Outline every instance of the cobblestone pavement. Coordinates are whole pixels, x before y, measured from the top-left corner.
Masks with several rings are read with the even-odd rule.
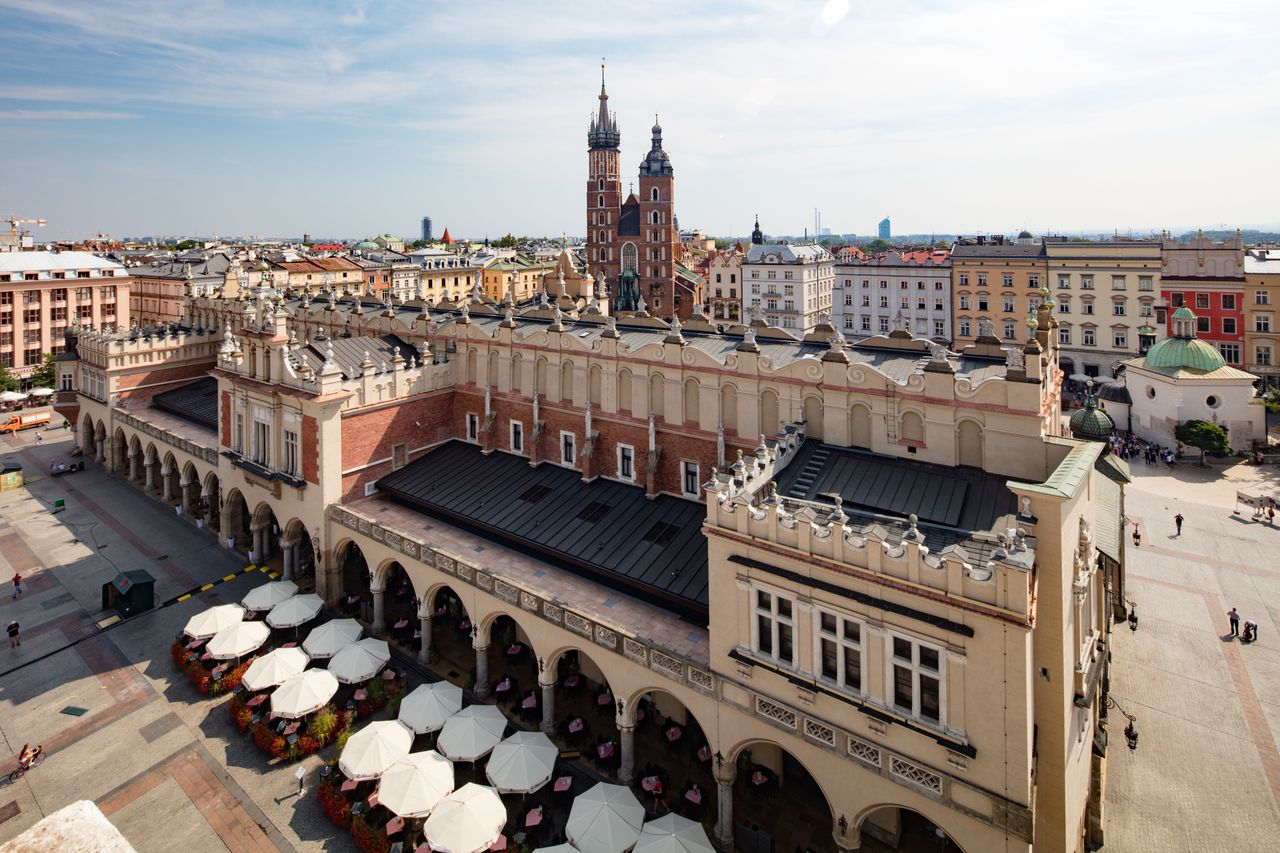
[[[168,656],[169,643],[192,613],[205,604],[237,600],[262,579],[257,573],[239,577],[195,598],[98,633],[102,585],[122,569],[144,568],[155,576],[158,602],[243,567],[243,562],[147,496],[91,463],[85,472],[57,478],[42,476],[52,458],[66,459],[72,435],[51,430],[38,448],[30,434],[0,437],[0,454],[23,459],[28,488],[0,493],[0,621],[20,620],[23,643],[0,654],[0,774],[8,774],[23,743],[43,743],[49,758],[13,785],[0,780],[0,843],[14,837],[47,814],[78,799],[93,799],[138,851],[353,850],[350,839],[330,826],[311,795],[298,800],[294,765],[269,766],[254,746],[234,731],[221,701],[202,698],[175,670]],[[8,580],[16,569],[25,577],[24,593],[15,600]],[[307,760],[309,790],[321,758]],[[66,500],[65,512],[49,511],[55,498]],[[84,709],[79,717],[63,710]]]
[[[1127,596],[1137,604],[1138,631],[1119,627],[1114,635],[1112,695],[1126,711],[1138,717],[1139,750],[1129,753],[1120,737],[1113,737],[1106,797],[1106,848],[1110,850],[1217,851],[1274,849],[1280,832],[1280,638],[1280,528],[1253,521],[1248,510],[1233,514],[1235,492],[1280,494],[1280,470],[1240,465],[1205,469],[1183,462],[1171,469],[1146,466],[1139,461],[1132,465],[1136,481],[1127,491]],[[1226,611],[1232,607],[1260,625],[1259,642],[1245,646],[1230,636]],[[1142,530],[1141,547],[1132,547],[1133,522]],[[1173,518],[1180,512],[1185,519],[1182,535],[1177,536]],[[1112,730],[1118,735],[1124,719],[1113,715]]]

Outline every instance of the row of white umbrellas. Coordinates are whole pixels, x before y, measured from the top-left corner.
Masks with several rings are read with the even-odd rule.
[[[34,397],[47,397],[51,396],[55,393],[53,389],[45,387],[35,387],[28,392],[8,391],[0,392],[0,402],[8,403],[21,401],[25,399],[29,396]]]

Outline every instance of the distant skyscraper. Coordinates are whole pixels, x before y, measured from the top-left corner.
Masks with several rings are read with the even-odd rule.
[[[891,236],[891,225],[889,217],[886,217],[878,223],[878,237],[882,239],[889,239]]]
[[[421,223],[421,239],[428,242],[432,240],[432,221],[430,217],[423,216]]]

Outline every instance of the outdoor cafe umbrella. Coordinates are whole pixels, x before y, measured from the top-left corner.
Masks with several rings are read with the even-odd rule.
[[[536,848],[532,853],[579,853],[576,848],[569,844],[565,843],[541,848]]]
[[[583,853],[623,853],[631,848],[640,836],[645,810],[628,787],[600,782],[574,800],[565,830],[568,841]]]
[[[17,402],[26,399],[27,394],[21,392],[11,391],[0,392],[0,402],[8,403]]]
[[[459,711],[446,721],[437,739],[437,748],[454,761],[474,761],[492,750],[501,740],[508,722],[501,710],[492,705],[472,705]]]
[[[462,706],[462,688],[444,680],[419,686],[401,700],[398,719],[417,734],[423,734],[439,730],[449,718],[458,712]]]
[[[358,781],[376,779],[398,762],[409,754],[414,735],[399,722],[393,720],[373,722],[349,737],[340,755],[339,768],[347,778]]]
[[[366,681],[376,675],[390,661],[390,653],[388,645],[385,641],[373,638],[366,638],[343,648],[329,661],[328,670],[342,683],[352,684]]]
[[[242,681],[246,689],[253,691],[261,690],[278,685],[299,674],[305,669],[308,662],[305,652],[295,647],[274,649],[254,661],[245,672]],[[262,624],[260,623],[242,623],[246,624]]]
[[[338,651],[356,641],[362,632],[360,624],[355,619],[335,619],[312,629],[303,642],[303,648],[312,660],[332,658]]]
[[[442,853],[478,853],[489,849],[500,836],[506,820],[506,810],[497,792],[490,787],[468,783],[441,800],[432,811],[424,826],[424,833],[432,850]]]
[[[274,628],[291,628],[301,625],[317,616],[323,606],[323,600],[316,594],[304,594],[291,597],[274,606],[266,617],[267,624]]]
[[[644,824],[639,838],[631,853],[715,853],[715,849],[709,841],[702,824],[673,813],[669,813]]]
[[[260,622],[246,622],[242,621],[220,631],[211,638],[206,647],[211,658],[221,660],[238,658],[261,647],[271,633],[268,627]]]
[[[266,583],[249,591],[242,600],[242,606],[249,611],[266,611],[291,598],[298,592],[295,582],[285,580]]]
[[[518,731],[495,746],[492,751],[486,769],[487,778],[500,793],[512,793],[527,794],[532,793],[550,781],[559,751],[555,744],[542,732]]]
[[[46,397],[51,396],[55,393],[53,389],[46,387],[36,387],[29,390],[29,395],[33,397]]]
[[[377,801],[401,818],[425,818],[441,799],[454,790],[454,770],[451,762],[434,750],[407,754],[381,775],[377,789]]]
[[[231,604],[225,604],[212,607],[190,618],[184,629],[184,634],[194,639],[206,639],[212,637],[225,628],[233,626],[241,622],[245,613],[244,608],[239,605]]]
[[[338,681],[325,669],[309,669],[283,682],[270,696],[271,709],[273,716],[291,719],[301,717],[318,710],[326,705],[338,689]]]

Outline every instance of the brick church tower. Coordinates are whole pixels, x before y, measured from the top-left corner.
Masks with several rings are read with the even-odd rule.
[[[615,116],[609,114],[602,65],[602,81],[598,111],[591,121],[588,133],[587,230],[587,259],[589,274],[605,273],[611,305],[616,311],[637,310],[642,299],[648,313],[665,318],[677,313],[683,318],[690,316],[696,296],[678,283],[677,265],[681,250],[674,212],[674,177],[670,160],[662,145],[662,129],[655,119],[650,149],[639,169],[639,196],[633,191],[622,201],[619,168],[620,135]]]

